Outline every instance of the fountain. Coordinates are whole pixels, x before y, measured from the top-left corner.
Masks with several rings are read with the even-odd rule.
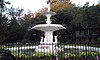
[[[48,8],[47,13],[46,11],[43,15],[47,17],[46,24],[39,24],[31,28],[34,29],[39,30],[44,32],[45,37],[43,38],[45,39],[41,38],[41,40],[40,45],[36,47],[36,52],[53,52],[57,51],[55,50],[55,46],[57,43],[57,38],[55,35],[55,41],[53,41],[53,32],[61,29],[65,29],[66,28],[59,24],[51,24],[51,19],[50,19],[52,15],[55,15],[57,13],[50,11],[50,5],[52,1],[50,0],[47,1]]]

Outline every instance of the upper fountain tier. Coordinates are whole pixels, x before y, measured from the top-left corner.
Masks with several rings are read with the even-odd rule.
[[[51,12],[47,12],[43,14],[43,15],[47,17],[46,22],[46,24],[39,24],[31,28],[33,29],[40,30],[45,32],[46,31],[52,31],[52,32],[57,30],[64,29],[66,28],[59,24],[51,24],[51,22],[52,22],[50,18],[52,17],[50,16],[57,14],[55,12],[49,11]]]
[[[34,29],[35,29],[43,31],[52,31],[52,32],[57,30],[64,29],[66,28],[59,24],[51,24],[51,22],[52,22],[50,18],[52,17],[50,16],[57,14],[54,12],[50,11],[50,3],[53,1],[51,0],[46,1],[48,2],[47,5],[48,3],[48,8],[47,13],[46,11],[43,15],[47,17],[46,22],[46,24],[39,24],[31,28]]]
[[[46,31],[52,31],[52,32],[57,30],[64,29],[66,28],[59,24],[51,24],[51,22],[52,22],[50,18],[51,18],[51,16],[56,14],[56,13],[51,11],[49,12],[45,12],[43,15],[47,17],[46,22],[46,24],[39,24],[31,28],[33,29],[40,30],[45,32]]]

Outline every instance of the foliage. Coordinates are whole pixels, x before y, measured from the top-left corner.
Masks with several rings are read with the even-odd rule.
[[[12,9],[8,9],[6,10],[6,14],[0,16],[0,32],[2,32],[0,35],[0,43],[4,43],[11,42],[9,43],[14,42],[15,42],[23,38],[22,35],[24,35],[25,31],[24,27],[23,29],[24,26],[20,25],[21,20],[22,22],[21,16],[22,18],[21,14],[22,16],[23,9],[16,9],[12,7],[10,8]]]
[[[23,29],[24,25],[22,28],[21,20],[22,22],[22,20],[21,16],[22,18],[21,14],[22,16],[23,10],[23,9],[18,8],[20,9],[16,8],[10,7],[12,8],[8,9],[8,13],[6,14],[8,14],[9,22],[7,26],[7,31],[6,32],[7,38],[5,42],[11,42],[9,43],[15,42],[23,38],[24,37],[20,37],[24,35],[25,31],[24,29],[23,31],[24,27]],[[13,41],[8,41],[11,40]]]
[[[97,42],[100,42],[100,36],[97,40]]]
[[[58,57],[58,59],[62,59],[71,58],[76,58],[89,57],[95,57],[100,55],[98,52],[80,52],[79,54],[69,53],[59,53],[56,55],[57,54],[48,53],[44,52],[46,53],[40,52],[42,53],[36,53],[32,55],[30,55],[30,56],[26,54],[22,54],[22,53],[18,55],[19,54],[13,53],[13,54],[15,57],[20,58],[32,58],[32,57],[36,58],[47,59],[45,58],[49,59],[48,58],[50,59]]]
[[[92,57],[97,57],[95,56],[100,55],[98,52],[80,52],[79,56],[80,54],[80,57],[87,57],[91,56]]]
[[[45,59],[46,57],[49,58],[49,59],[55,57],[53,56],[56,56],[51,53],[42,53],[44,52],[38,53],[34,53],[33,55],[29,55],[21,53],[16,54],[16,52],[12,54],[17,58],[32,58],[32,57],[36,58],[40,58]]]
[[[6,4],[10,4],[10,2],[9,1],[1,0],[0,1],[0,15],[3,15],[1,14],[7,10],[6,8]]]
[[[30,58],[31,56],[25,54],[19,53],[18,54],[14,53],[13,52],[14,57],[19,58]]]
[[[41,58],[44,57],[53,58],[51,57],[55,56],[55,54],[47,52],[41,52],[33,54],[33,56],[36,56]]]
[[[92,28],[100,28],[99,25],[100,27],[99,23],[100,25],[99,21],[98,17],[99,18],[98,12],[99,13],[100,13],[99,10],[100,6],[96,6],[92,5],[94,6],[88,6],[78,7],[68,8],[61,10],[57,12],[57,15],[55,15],[55,19],[56,17],[55,22],[58,23],[59,23],[65,26],[67,30],[68,31],[66,31],[67,35],[72,37],[72,41],[74,39],[75,35],[74,34],[76,30],[76,29],[80,28],[78,29],[84,28],[82,29],[87,28],[85,29]],[[61,31],[62,32],[58,34],[60,35],[58,36],[62,36],[62,37],[66,35],[65,32],[64,31],[65,30]],[[68,35],[69,32],[71,34]],[[63,34],[64,34],[63,36],[62,34]],[[63,40],[65,40],[64,38]]]
[[[42,15],[40,16],[35,17],[33,21],[31,22],[34,23],[35,25],[38,24],[44,24],[46,19],[46,17]]]
[[[76,57],[76,54],[68,53],[66,53],[64,58],[71,58]]]
[[[64,1],[53,0],[51,6],[51,11],[53,11],[58,12],[56,11],[60,10],[67,8],[70,8],[74,6],[75,5],[71,3],[70,0],[62,0]]]

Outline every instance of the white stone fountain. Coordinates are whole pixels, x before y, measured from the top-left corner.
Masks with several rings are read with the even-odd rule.
[[[59,24],[51,24],[51,19],[50,19],[52,15],[53,15],[57,14],[55,12],[51,12],[50,10],[50,6],[51,0],[49,0],[48,3],[48,11],[46,13],[42,14],[47,17],[46,24],[39,24],[31,28],[34,29],[39,30],[44,32],[45,37],[43,38],[45,39],[41,38],[41,40],[40,45],[36,47],[36,52],[55,52],[56,50],[55,51],[55,46],[57,43],[57,39],[55,35],[55,41],[53,41],[53,32],[61,29],[65,29],[66,28]]]

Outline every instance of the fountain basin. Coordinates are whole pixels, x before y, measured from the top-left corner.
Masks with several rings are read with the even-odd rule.
[[[59,24],[41,24],[37,25],[31,28],[34,29],[35,29],[43,31],[56,31],[61,29],[65,29],[66,28]]]

